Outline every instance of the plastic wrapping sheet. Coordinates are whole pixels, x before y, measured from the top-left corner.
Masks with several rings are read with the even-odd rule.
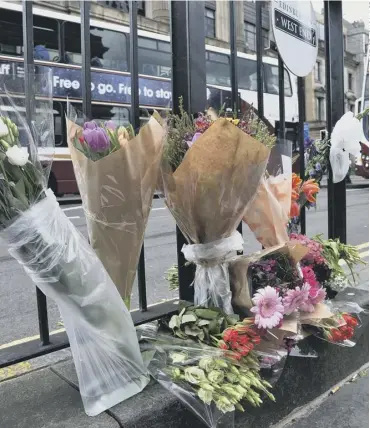
[[[157,182],[163,146],[163,132],[162,127],[154,117],[150,118],[147,124],[142,127],[138,135],[131,139],[119,138],[121,148],[95,161],[88,158],[73,145],[73,139],[77,136],[81,136],[84,119],[82,113],[75,110],[69,105],[67,125],[68,142],[75,173],[86,217],[90,242],[119,291],[125,302],[129,305],[132,288],[148,219]]]
[[[362,316],[366,311],[354,302],[331,300],[325,304],[327,313],[318,314],[316,317],[310,316],[306,318],[301,315],[301,321],[303,325],[309,333],[314,335],[319,338],[333,344],[344,347],[353,347],[362,334],[364,325],[361,320]]]
[[[47,190],[44,199],[22,214],[1,234],[8,244],[10,253],[24,268],[27,273],[43,292],[57,303],[67,332],[79,381],[80,391],[86,413],[92,417],[139,392],[147,385],[148,379],[139,348],[136,334],[131,317],[117,290],[93,250],[61,210],[51,190]]]
[[[237,361],[230,354],[220,349],[190,340],[183,340],[164,333],[159,332],[155,323],[139,327],[142,344],[142,350],[147,354],[150,361],[148,368],[152,376],[210,428],[234,428],[234,410],[241,404],[244,408],[247,403],[253,406],[259,406],[267,396],[271,399],[270,386],[276,382],[282,371],[287,351],[276,349],[275,345],[271,343],[266,345],[258,351],[253,352],[254,357],[249,360]],[[259,365],[264,369],[265,376],[261,376],[258,371]],[[261,365],[255,362],[259,360],[263,361]]]
[[[1,237],[7,244],[11,255],[19,262],[36,285],[58,305],[70,343],[79,383],[80,391],[86,413],[91,416],[96,415],[125,399],[141,391],[149,380],[141,355],[134,326],[129,313],[112,281],[93,250],[61,210],[51,190],[46,190],[48,175],[53,155],[54,137],[50,73],[37,74],[33,75],[35,93],[33,117],[30,130],[25,119],[24,88],[16,86],[21,80],[5,79],[0,86],[0,129],[1,137],[0,158],[0,221]],[[13,148],[13,156],[6,152],[9,147]]]
[[[196,244],[199,251],[200,245],[214,243],[221,247],[225,245],[228,251],[221,254],[220,264],[215,263],[217,258],[212,253],[210,262],[202,258],[201,265],[196,261],[198,273],[195,280],[195,304],[219,305],[226,311],[230,311],[229,299],[223,299],[229,292],[228,276],[227,271],[221,264],[225,263],[229,249],[229,241],[221,241],[232,236],[241,220],[246,208],[254,196],[267,163],[269,151],[264,145],[242,131],[226,119],[219,119],[194,142],[186,153],[180,165],[173,171],[170,165],[164,161],[161,168],[163,192],[168,207],[189,244]],[[235,238],[234,251],[241,247]],[[191,246],[184,249],[185,253],[192,252]],[[221,288],[218,298],[218,282]],[[199,269],[204,270],[200,275]]]

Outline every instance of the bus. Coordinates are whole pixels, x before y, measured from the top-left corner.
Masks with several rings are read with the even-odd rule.
[[[364,77],[363,81],[361,98],[357,99],[355,105],[355,115],[357,115],[369,107],[369,54],[370,50],[368,49],[367,57],[366,60]],[[355,167],[355,174],[369,180],[369,147],[361,143],[361,159]],[[365,137],[369,142],[369,115],[365,115],[361,120]]]
[[[51,70],[52,74],[55,142],[55,156],[48,184],[57,195],[78,193],[77,187],[66,139],[65,113],[68,98],[77,109],[81,109],[81,50],[80,15],[50,10],[38,4],[33,7],[34,21],[34,57],[35,67],[38,71]],[[93,118],[104,120],[112,120],[119,125],[126,125],[130,120],[130,100],[129,45],[130,30],[128,26],[91,18],[90,22],[92,113]],[[153,110],[171,109],[171,49],[169,36],[140,29],[138,35],[139,100],[141,111],[140,115],[143,122]],[[0,74],[15,79],[24,79],[22,27],[22,4],[0,1]],[[230,67],[230,50],[206,44],[206,66],[207,100],[208,106],[219,108],[230,103],[231,86]],[[257,70],[256,55],[238,52],[237,66],[238,72],[238,92],[242,107],[252,105],[257,109]],[[274,128],[279,118],[278,83],[278,63],[275,57],[263,56],[264,76],[264,95],[265,117]],[[285,68],[284,72],[285,115],[286,123],[298,122],[297,78]]]

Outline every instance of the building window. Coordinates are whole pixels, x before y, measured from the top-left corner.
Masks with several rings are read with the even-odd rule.
[[[129,13],[129,1],[111,1],[107,0],[107,1],[98,0],[97,3],[102,6],[120,10],[121,11],[127,13]],[[145,2],[143,1],[137,1],[138,14],[144,16],[145,16]]]
[[[244,26],[245,41],[249,50],[256,51],[256,26],[245,21]]]
[[[215,19],[215,11],[211,9],[207,8],[205,8],[205,33],[206,37],[211,38],[216,38]]]
[[[316,105],[317,121],[323,121],[325,120],[324,115],[324,109],[323,111],[324,105],[324,99],[320,97],[317,97],[316,100]]]
[[[317,82],[321,82],[322,75],[320,74],[322,74],[321,67],[321,63],[320,61],[316,61],[315,72],[315,79]]]
[[[263,44],[265,49],[269,48],[270,47],[269,38],[269,31],[264,29],[262,29],[262,32],[264,44]]]
[[[353,89],[353,77],[352,73],[348,73],[348,90],[352,91]]]

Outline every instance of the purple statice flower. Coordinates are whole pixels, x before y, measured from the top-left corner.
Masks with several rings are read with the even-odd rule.
[[[315,177],[316,173],[317,172],[313,169],[309,171],[310,178],[311,177]]]
[[[314,141],[314,140],[310,138],[306,138],[304,141],[304,148],[307,149],[311,147]]]
[[[97,123],[93,121],[89,121],[91,122],[85,122],[83,128],[85,130],[90,130],[97,129],[98,127]]]
[[[318,161],[315,166],[316,171],[321,171],[321,165]]]
[[[115,125],[114,121],[110,120],[108,122],[107,120],[104,124],[104,125],[107,129],[114,130],[116,129],[116,123]]]
[[[108,149],[110,145],[110,141],[108,136],[105,130],[98,127],[94,129],[84,129],[83,134],[84,139],[87,144],[92,151],[97,152],[103,152]]]

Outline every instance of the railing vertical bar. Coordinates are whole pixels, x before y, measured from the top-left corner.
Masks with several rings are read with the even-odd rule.
[[[330,137],[333,127],[344,113],[344,61],[342,15],[342,2],[329,0],[324,2],[325,38],[326,91],[326,116],[328,136]],[[328,185],[328,232],[329,238],[339,238],[341,242],[346,243],[347,238],[346,227],[346,184],[345,180],[335,184],[333,182],[332,171],[329,164]]]
[[[263,1],[256,1],[256,38],[257,60],[257,100],[258,114],[261,119],[264,117],[264,79],[263,56],[263,51],[264,47],[263,45],[262,22],[262,13]]]
[[[130,27],[130,63],[131,85],[131,123],[136,132],[138,132],[140,125],[139,89],[138,70],[138,35],[137,14],[138,10],[136,1],[131,1],[129,5]],[[147,310],[146,276],[145,271],[145,256],[144,241],[143,243],[140,254],[137,272],[138,276],[138,282],[139,304],[140,310],[143,312]]]
[[[230,65],[231,87],[231,105],[233,110],[237,115],[239,112],[239,108],[238,83],[238,75],[237,54],[236,39],[237,41],[236,31],[235,0],[230,0],[229,3],[230,30]],[[241,221],[237,228],[237,230],[242,236],[243,232],[243,224]],[[242,254],[242,251],[238,251],[238,254]]]
[[[34,44],[33,29],[33,6],[32,1],[23,0],[22,5],[23,35],[24,57],[25,94],[25,101],[26,119],[29,127],[32,133],[32,122],[34,118],[35,108],[34,101],[35,97],[34,90],[34,65],[33,48]],[[50,343],[49,336],[48,314],[47,307],[47,301],[46,297],[39,288],[36,287],[36,293],[39,331],[41,344],[45,346]]]
[[[91,92],[91,52],[90,29],[90,1],[81,1],[81,45],[82,67],[82,108],[84,114],[88,120],[92,119]]]
[[[284,82],[284,63],[279,53],[278,60],[278,68],[279,90],[279,131],[278,136],[280,141],[283,142],[285,139],[285,105]]]
[[[179,1],[171,0],[171,38],[172,60],[172,88],[173,110],[175,113],[179,113],[179,98],[182,97],[184,109],[191,114],[204,110],[206,105],[206,77],[205,56],[204,1]],[[179,291],[180,299],[192,301],[194,297],[194,290],[191,284],[193,282],[195,270],[193,265],[185,265],[186,261],[181,251],[183,245],[188,243],[178,227],[176,227],[177,251],[177,255],[179,274]]]
[[[304,133],[305,111],[305,86],[303,77],[297,77],[298,95],[298,99],[299,121],[298,136],[299,144],[300,176],[303,181],[305,177],[305,170],[304,147]],[[303,205],[300,212],[300,224],[301,234],[306,234],[306,210]]]

